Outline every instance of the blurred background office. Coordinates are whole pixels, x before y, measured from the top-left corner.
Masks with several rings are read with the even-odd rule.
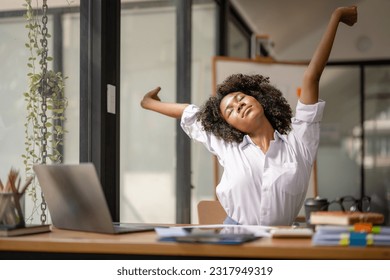
[[[86,142],[85,134],[96,124],[89,122],[84,115],[85,89],[92,90],[86,81],[84,59],[94,65],[94,58],[86,58],[93,50],[96,37],[90,36],[87,29],[100,24],[87,22],[103,17],[102,25],[108,28],[114,27],[119,33],[116,41],[98,42],[104,45],[114,45],[119,52],[113,59],[118,60],[117,87],[115,122],[118,126],[111,130],[109,119],[99,124],[105,128],[103,137],[116,137],[118,146],[103,155],[98,152],[100,163],[114,159],[117,164],[114,170],[103,164],[98,168],[107,196],[111,196],[110,188],[115,190],[109,205],[118,210],[113,216],[124,222],[197,222],[196,204],[201,200],[215,199],[214,161],[203,146],[191,143],[191,150],[183,152],[177,145],[177,123],[173,120],[140,109],[139,102],[145,92],[156,86],[162,86],[161,98],[168,101],[177,100],[180,75],[181,58],[191,58],[186,66],[190,68],[189,87],[191,102],[199,105],[212,94],[212,57],[217,55],[246,59],[253,58],[253,36],[266,34],[269,39],[266,52],[277,61],[306,61],[310,58],[334,8],[340,5],[358,5],[359,17],[358,24],[347,31],[341,25],[321,86],[321,96],[328,104],[322,126],[320,147],[317,159],[318,194],[331,200],[344,195],[359,197],[366,194],[372,198],[372,210],[384,213],[388,221],[390,206],[390,42],[389,20],[390,0],[322,1],[202,0],[184,1],[118,1],[120,9],[110,16],[103,8],[111,1],[49,0],[49,53],[55,60],[49,65],[67,76],[65,92],[68,103],[63,163],[72,163],[94,159],[94,151]],[[25,27],[23,0],[2,0],[0,7],[0,147],[0,177],[4,181],[11,166],[23,170],[25,105],[23,95],[27,87],[27,31]],[[190,55],[180,53],[180,42],[187,38],[177,30],[183,25],[190,26]],[[181,187],[177,172],[185,167],[190,175],[190,184]],[[181,9],[186,10],[186,5],[190,5],[190,25],[180,15]],[[177,159],[179,155],[190,159],[190,166],[183,166]],[[26,197],[26,212],[32,207]],[[91,18],[85,11],[100,14]],[[97,112],[93,110],[88,112],[91,118]],[[88,149],[91,156],[83,154]],[[107,70],[100,66],[101,73]],[[34,219],[39,220],[39,211]],[[90,98],[95,97],[93,89]]]

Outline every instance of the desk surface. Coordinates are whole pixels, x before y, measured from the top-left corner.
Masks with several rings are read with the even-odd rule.
[[[0,238],[0,253],[10,252],[50,253],[91,254],[102,255],[107,254],[141,256],[153,258],[158,256],[163,257],[210,258],[239,258],[262,259],[390,259],[390,247],[338,247],[334,246],[328,247],[312,246],[311,239],[280,239],[264,238],[241,245],[218,245],[163,242],[158,242],[156,232],[147,232],[113,235],[91,233],[53,229],[51,232],[17,237]]]

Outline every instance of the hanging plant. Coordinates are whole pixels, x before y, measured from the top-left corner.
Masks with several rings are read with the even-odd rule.
[[[26,0],[24,5],[26,9],[25,18],[27,22],[26,27],[28,34],[27,41],[25,45],[29,53],[27,65],[28,69],[28,89],[24,94],[24,98],[26,103],[25,140],[25,150],[22,156],[25,168],[26,178],[34,175],[32,168],[34,164],[58,163],[62,162],[62,156],[63,138],[66,131],[64,128],[65,116],[65,112],[67,105],[67,100],[64,95],[64,78],[61,72],[56,73],[52,70],[48,70],[48,62],[53,61],[52,57],[48,56],[48,39],[51,37],[46,26],[48,20],[47,11],[47,1],[43,0],[42,9],[33,8],[31,4],[32,0]],[[46,223],[46,205],[44,197],[41,192],[41,204],[37,194],[39,188],[37,180],[34,180],[27,194],[30,198],[33,204],[31,213],[26,215],[26,222],[32,222],[39,208],[42,210],[41,217],[41,223]]]

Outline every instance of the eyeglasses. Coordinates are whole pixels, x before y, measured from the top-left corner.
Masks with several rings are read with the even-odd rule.
[[[355,211],[364,212],[369,212],[371,208],[371,198],[367,196],[363,196],[361,199],[357,199],[352,196],[344,196],[339,198],[338,198],[333,201],[329,204],[337,203],[340,207],[342,211],[350,211],[357,212]]]

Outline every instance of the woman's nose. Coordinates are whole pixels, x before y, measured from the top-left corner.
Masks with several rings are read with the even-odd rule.
[[[237,105],[237,112],[239,113],[245,105],[245,103],[243,102],[238,102]]]

